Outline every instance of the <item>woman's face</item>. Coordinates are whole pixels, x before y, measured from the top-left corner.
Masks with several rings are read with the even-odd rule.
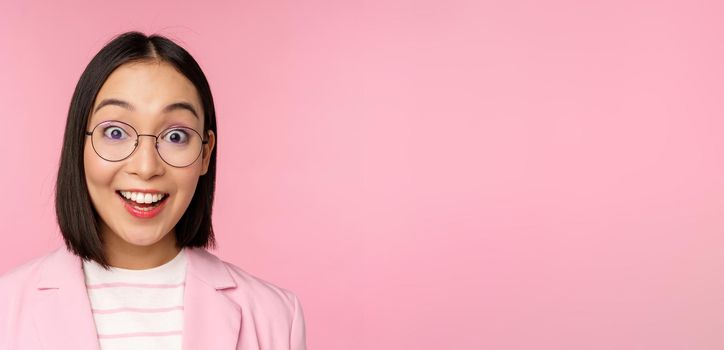
[[[207,135],[209,142],[203,146],[203,153],[189,166],[180,168],[174,167],[164,162],[155,148],[154,137],[138,137],[138,146],[129,158],[116,162],[107,161],[97,155],[91,144],[91,136],[86,137],[84,149],[85,176],[91,200],[102,221],[101,233],[106,244],[133,246],[171,245],[175,243],[174,227],[190,204],[200,176],[206,174],[215,139],[213,132],[209,131]],[[91,131],[99,123],[110,120],[120,121],[132,126],[138,134],[149,134],[156,135],[170,127],[182,126],[194,129],[203,137],[203,118],[204,112],[196,89],[190,81],[167,63],[155,61],[151,62],[144,61],[124,64],[116,69],[108,78],[97,95],[86,130]],[[125,199],[120,192],[159,192],[167,195],[156,215],[147,215],[131,208],[138,202]],[[130,137],[118,129],[107,128],[106,135],[113,137]],[[196,113],[184,108],[172,108],[164,111],[165,107],[179,102],[187,103]],[[123,102],[103,103],[112,99]],[[177,134],[169,137],[180,140]]]

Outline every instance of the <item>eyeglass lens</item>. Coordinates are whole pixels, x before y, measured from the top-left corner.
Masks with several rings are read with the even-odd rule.
[[[97,125],[92,131],[92,145],[97,154],[102,158],[109,161],[120,161],[131,155],[140,141],[136,132],[130,125],[116,121],[108,121]],[[163,131],[157,138],[157,149],[160,156],[164,161],[173,166],[178,167],[188,166],[196,160],[201,153],[202,147],[202,140],[200,136],[195,130],[184,127],[173,127]]]

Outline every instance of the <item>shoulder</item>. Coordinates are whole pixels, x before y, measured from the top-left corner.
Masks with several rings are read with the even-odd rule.
[[[292,317],[300,306],[298,296],[290,290],[255,275],[240,267],[217,256],[213,253],[204,249],[194,249],[194,263],[201,265],[207,265],[202,267],[205,271],[205,278],[228,297],[244,308],[251,311],[262,310],[266,313],[283,314]]]
[[[234,280],[237,284],[236,292],[253,298],[260,302],[267,301],[272,301],[281,302],[291,309],[293,309],[297,301],[297,297],[295,293],[288,289],[252,274],[232,263],[222,260],[222,261]]]
[[[34,288],[39,277],[40,268],[45,260],[57,252],[57,249],[52,252],[37,256],[21,264],[14,267],[0,275],[0,301],[8,301],[8,297],[12,297],[14,293],[15,295],[30,288]]]
[[[306,350],[306,328],[303,310],[297,295],[288,289],[254,275],[234,264],[223,260],[205,250],[197,250],[192,253],[195,264],[194,269],[196,274],[205,272],[204,280],[239,306],[247,326],[242,328],[241,338],[253,339],[261,335],[266,339],[289,339],[289,349],[296,350]],[[263,343],[265,339],[257,339]]]
[[[3,332],[13,329],[25,319],[27,315],[26,308],[34,302],[34,293],[37,289],[38,283],[40,279],[42,267],[44,263],[54,252],[35,257],[19,265],[14,267],[0,275],[0,348],[3,348],[2,344]]]
[[[286,288],[255,275],[236,265],[225,260],[221,260],[224,265],[237,285],[229,294],[232,298],[239,299],[247,302],[249,306],[263,307],[268,312],[270,308],[279,307],[283,307],[284,310],[277,310],[280,312],[284,311],[285,314],[293,315],[298,303],[298,298],[296,294],[290,290]]]

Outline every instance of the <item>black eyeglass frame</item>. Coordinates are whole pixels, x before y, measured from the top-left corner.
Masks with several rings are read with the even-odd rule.
[[[96,128],[105,123],[114,122],[120,123],[128,126],[137,134],[133,151],[127,156],[118,160],[110,160],[101,156],[96,149],[92,137],[91,140],[91,145],[94,151],[100,158],[110,162],[119,162],[128,158],[135,153],[139,143],[139,137],[144,136],[155,137],[155,148],[160,158],[168,165],[175,168],[184,168],[193,164],[203,152],[203,145],[208,144],[208,139],[204,140],[200,133],[194,129],[183,126],[177,126],[168,128],[161,131],[158,135],[148,134],[139,134],[135,128],[129,124],[118,120],[107,120],[99,123],[90,131],[85,131],[85,136],[92,136]],[[158,149],[158,138],[163,134],[169,130],[173,130],[176,129],[185,129],[190,130],[197,134],[202,139],[202,143],[198,155],[188,164],[184,166],[176,166],[171,164],[163,158]]]

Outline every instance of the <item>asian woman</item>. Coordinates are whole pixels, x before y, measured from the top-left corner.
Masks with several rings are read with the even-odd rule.
[[[215,245],[211,218],[215,187],[217,123],[210,87],[199,65],[185,49],[164,36],[129,32],[116,37],[95,54],[78,81],[68,113],[56,185],[56,213],[65,246],[20,265],[0,277],[0,349],[201,349],[306,350],[304,315],[296,294],[255,276],[207,251]]]

